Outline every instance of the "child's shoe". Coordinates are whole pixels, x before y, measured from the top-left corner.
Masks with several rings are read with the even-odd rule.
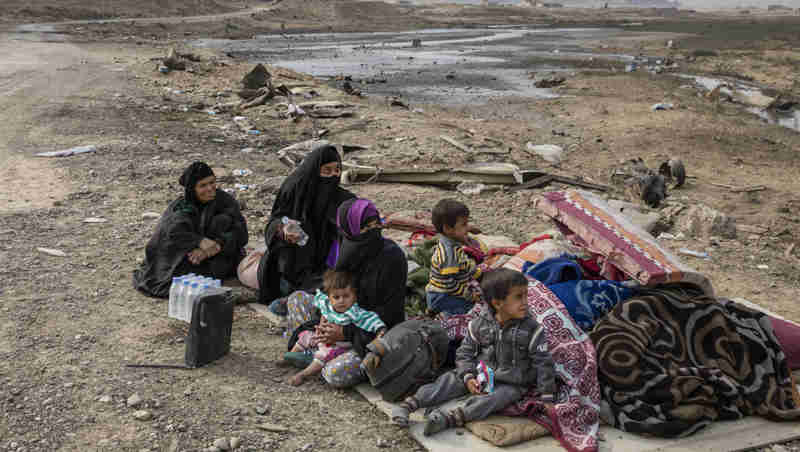
[[[434,410],[428,415],[427,420],[425,424],[423,433],[426,437],[440,432],[448,428],[449,428],[448,416],[444,413],[439,410]]]
[[[399,404],[394,406],[391,411],[391,420],[393,424],[403,427],[408,427],[409,421],[410,412],[407,407],[403,404]]]
[[[391,421],[398,426],[407,427],[409,424],[409,417],[411,412],[416,411],[418,404],[417,400],[413,396],[407,398],[398,404],[393,406],[391,413]]]

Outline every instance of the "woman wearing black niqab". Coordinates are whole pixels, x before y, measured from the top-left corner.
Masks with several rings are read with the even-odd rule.
[[[341,161],[339,154],[334,146],[326,144],[313,149],[294,172],[285,179],[274,202],[269,222],[265,230],[265,241],[267,249],[259,264],[258,274],[259,284],[259,302],[269,303],[295,290],[316,288],[321,282],[321,274],[335,262],[335,257],[329,257],[337,237],[336,212],[339,204],[356,196],[340,187]],[[284,232],[283,217],[298,221],[308,236],[308,242],[303,246],[298,245],[294,237]]]
[[[191,273],[222,279],[233,275],[243,255],[243,248],[248,240],[246,221],[242,215],[238,203],[232,196],[216,187],[216,178],[211,168],[205,162],[193,162],[184,172],[178,181],[184,188],[184,195],[170,203],[160,220],[145,250],[145,259],[140,268],[134,271],[133,282],[135,288],[147,295],[164,298],[168,296],[173,277]]]

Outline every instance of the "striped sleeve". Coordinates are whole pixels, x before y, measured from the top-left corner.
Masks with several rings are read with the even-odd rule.
[[[347,312],[351,319],[354,325],[363,330],[373,333],[385,327],[385,324],[375,312],[366,310],[357,305],[353,305]]]

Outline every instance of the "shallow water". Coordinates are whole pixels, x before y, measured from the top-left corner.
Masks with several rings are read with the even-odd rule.
[[[355,80],[380,79],[380,83],[363,84],[358,87],[369,94],[400,95],[414,102],[430,102],[446,104],[471,104],[488,102],[498,97],[519,96],[545,98],[554,96],[551,90],[535,88],[529,74],[533,72],[570,70],[564,66],[555,66],[541,63],[533,66],[528,62],[532,57],[587,58],[595,56],[583,46],[588,41],[602,40],[618,34],[620,30],[609,28],[571,28],[509,27],[505,26],[455,29],[432,29],[403,32],[353,33],[330,33],[256,36],[250,40],[198,40],[191,43],[196,46],[217,48],[253,62],[265,62],[322,77],[349,75]],[[421,39],[421,47],[411,47],[413,39]],[[603,55],[607,58],[630,59],[622,55]]]
[[[747,95],[762,94],[761,89],[754,84],[746,81],[738,80],[720,79],[709,77],[680,74],[679,77],[692,80],[699,86],[708,91],[710,91],[723,84],[730,86],[733,85],[734,89]],[[745,110],[759,117],[767,123],[774,124],[791,129],[796,131],[800,131],[800,111],[796,110],[781,112],[771,111],[761,108],[751,106],[745,108]],[[733,94],[732,90],[727,87],[722,87],[719,92],[731,95]]]

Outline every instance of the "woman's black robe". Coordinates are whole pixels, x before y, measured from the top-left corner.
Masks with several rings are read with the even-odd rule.
[[[164,298],[168,297],[173,277],[182,274],[192,272],[222,279],[234,274],[237,266],[243,255],[243,247],[248,243],[248,232],[245,218],[241,214],[239,203],[231,195],[217,188],[215,199],[207,204],[199,206],[181,197],[170,203],[160,220],[153,235],[146,246],[145,259],[140,268],[134,271],[133,284],[136,289],[149,296]],[[222,252],[196,266],[188,263],[187,254],[198,247],[201,240],[207,237],[222,243]],[[227,214],[233,222],[228,232],[213,235],[209,229],[212,219],[219,214]]]

